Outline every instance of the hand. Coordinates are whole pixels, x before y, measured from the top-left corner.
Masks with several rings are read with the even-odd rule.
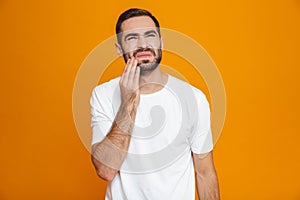
[[[121,104],[123,105],[127,105],[129,109],[130,113],[134,108],[134,110],[138,107],[140,97],[139,84],[140,69],[137,65],[138,62],[136,58],[132,57],[130,60],[129,58],[125,67],[119,83],[120,87],[121,95]]]

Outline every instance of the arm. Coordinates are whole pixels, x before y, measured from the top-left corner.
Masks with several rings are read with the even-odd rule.
[[[119,109],[115,119],[109,132],[105,138],[101,142],[97,143],[92,146],[92,161],[95,167],[97,173],[99,177],[107,181],[112,181],[114,177],[119,170],[126,156],[130,141],[135,119],[136,111],[139,101],[139,92],[138,88],[139,84],[139,68],[135,66],[137,66],[137,62],[134,58],[128,61],[120,80],[121,101],[121,105]]]
[[[193,153],[193,158],[196,174],[196,183],[198,194],[201,200],[219,200],[220,198],[218,182],[218,180],[214,165],[213,160],[212,152],[210,152],[206,154],[197,154]]]

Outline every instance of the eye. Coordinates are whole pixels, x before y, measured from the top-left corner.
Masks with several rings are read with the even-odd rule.
[[[147,37],[153,37],[157,36],[153,33],[150,33],[145,36]]]
[[[133,40],[137,39],[137,36],[131,36],[126,39],[128,40]]]

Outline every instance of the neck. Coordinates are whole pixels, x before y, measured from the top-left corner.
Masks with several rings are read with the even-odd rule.
[[[166,83],[167,83],[168,77],[166,73],[164,73],[160,70],[160,66],[159,65],[156,69],[150,72],[141,73],[139,82],[140,88],[140,92],[143,94],[147,94],[155,92],[163,88]]]

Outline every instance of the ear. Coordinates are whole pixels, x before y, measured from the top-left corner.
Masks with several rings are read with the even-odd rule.
[[[115,45],[117,52],[119,56],[123,56],[123,51],[121,45],[119,43],[115,43]]]
[[[164,46],[163,42],[163,38],[162,35],[160,39],[161,45],[161,49],[162,51]]]

